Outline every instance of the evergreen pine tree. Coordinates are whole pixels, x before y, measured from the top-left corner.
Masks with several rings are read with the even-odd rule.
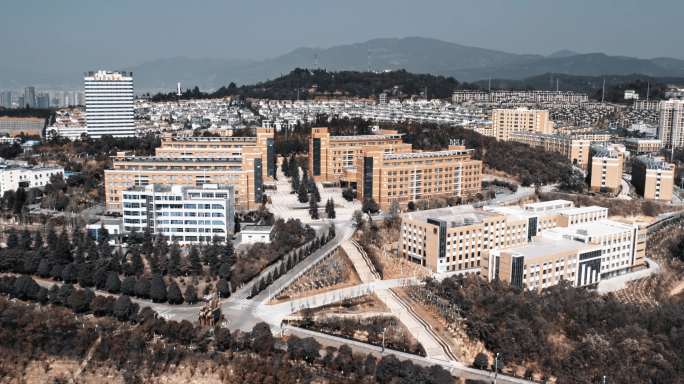
[[[200,275],[202,271],[202,265],[200,257],[199,251],[196,246],[193,245],[190,249],[188,256],[190,271],[193,275]]]
[[[309,197],[305,185],[302,183],[297,191],[298,195],[298,201],[301,203],[306,203],[309,201]]]
[[[314,195],[312,194],[309,200],[309,213],[312,219],[316,220],[320,218],[319,217],[318,204]]]

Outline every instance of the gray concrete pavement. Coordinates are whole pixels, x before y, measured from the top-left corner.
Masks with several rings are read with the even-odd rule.
[[[307,337],[314,337],[322,346],[332,346],[337,348],[344,344],[348,345],[354,352],[366,354],[370,353],[377,357],[392,355],[403,361],[410,361],[417,365],[424,366],[428,366],[437,365],[441,366],[453,375],[463,379],[480,380],[487,382],[493,382],[494,378],[494,373],[469,367],[463,363],[452,361],[447,361],[429,357],[423,357],[398,351],[387,349],[365,343],[334,336],[322,333],[285,325],[283,328],[283,335],[295,335],[302,338]],[[500,374],[496,378],[497,383],[510,384],[530,384],[535,382]]]

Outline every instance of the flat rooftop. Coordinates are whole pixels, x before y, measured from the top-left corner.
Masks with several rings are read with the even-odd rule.
[[[604,219],[602,220],[572,225],[567,227],[559,227],[546,230],[545,233],[552,235],[554,234],[564,236],[572,236],[576,235],[593,237],[596,236],[601,236],[614,235],[622,233],[633,228],[631,225],[608,219]]]
[[[394,160],[411,159],[428,158],[432,158],[447,157],[457,155],[466,155],[471,153],[474,151],[471,149],[467,149],[463,150],[454,150],[432,151],[411,152],[403,153],[388,153],[384,154],[384,160]]]
[[[607,211],[609,208],[594,205],[594,206],[575,207],[566,209],[561,209],[557,211],[558,214],[563,215],[574,215],[578,214],[594,212],[599,211]]]
[[[487,211],[469,206],[457,206],[455,207],[450,207],[427,210],[407,213],[403,214],[403,218],[411,220],[426,222],[430,219],[437,220],[446,221],[449,227],[456,227],[475,224],[483,222],[484,219],[490,217],[501,216],[498,213]]]
[[[404,134],[394,133],[378,133],[380,134],[362,135],[354,135],[334,136],[330,136],[330,141],[357,141],[380,140],[391,140],[400,139]]]
[[[538,212],[542,211],[546,211],[570,208],[574,206],[574,202],[567,200],[556,199],[558,200],[551,200],[542,202],[532,203],[526,204],[523,206],[526,211]]]
[[[176,136],[165,139],[177,142],[220,142],[237,143],[246,142],[251,143],[256,142],[257,138],[253,136],[237,137],[213,137],[191,136]]]
[[[241,163],[242,161],[241,157],[171,157],[149,156],[132,156],[120,157],[114,156],[112,161],[119,162],[130,162],[153,163],[161,163],[165,162],[180,163],[219,163],[223,162],[234,163]]]
[[[560,253],[572,252],[574,253],[594,247],[592,245],[569,239],[557,239],[541,237],[531,242],[524,245],[505,249],[501,251],[515,255],[522,255],[528,261],[534,261],[534,259],[541,258]]]
[[[648,169],[659,170],[670,170],[674,168],[674,165],[666,161],[661,157],[643,156],[639,156],[635,158],[641,163]]]

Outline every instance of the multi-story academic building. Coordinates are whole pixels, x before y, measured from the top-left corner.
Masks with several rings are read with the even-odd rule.
[[[119,153],[112,160],[112,169],[105,170],[105,194],[107,211],[121,211],[121,193],[132,186],[144,186],[149,184],[199,186],[206,184],[233,185],[235,189],[235,204],[238,209],[253,209],[258,207],[263,200],[264,182],[272,179],[276,170],[275,150],[273,145],[274,133],[273,128],[257,128],[257,138],[232,137],[220,138],[203,137],[165,138],[154,156],[131,156],[125,153]]]
[[[411,152],[411,144],[403,144],[402,135],[395,131],[385,130],[378,134],[349,136],[331,136],[328,129],[324,127],[318,128],[312,128],[309,145],[308,167],[314,180],[322,182],[334,182],[352,180],[355,168],[354,159],[359,156],[365,147],[372,146],[380,148],[387,153],[404,152]]]
[[[53,176],[64,176],[64,168],[60,166],[35,166],[0,163],[0,196],[9,191],[15,191],[20,188],[29,189],[29,188],[42,187],[50,183]]]
[[[607,218],[607,208],[595,206],[574,208],[570,201],[557,200],[548,202],[529,204],[523,207],[487,207],[480,209],[463,206],[407,213],[403,215],[399,248],[399,254],[411,261],[418,263],[437,273],[478,273],[487,280],[500,279],[520,288],[533,289],[542,289],[566,280],[575,286],[595,285],[602,279],[625,273],[644,264],[645,240],[645,231],[635,224],[624,224]]]
[[[394,131],[383,131],[376,135],[346,136],[330,136],[327,128],[313,128],[309,145],[309,166],[312,176],[319,182],[340,182],[356,188],[356,197],[360,200],[372,198],[384,210],[388,209],[393,201],[397,201],[402,207],[406,207],[409,202],[432,198],[465,197],[473,196],[481,191],[481,179],[482,165],[481,161],[472,159],[472,150],[468,150],[462,145],[450,145],[447,150],[437,151],[412,151],[412,146],[402,142],[401,135]]]
[[[510,136],[514,132],[521,132],[549,134],[553,131],[554,124],[549,119],[549,112],[545,110],[533,110],[525,108],[517,108],[513,109],[496,109],[492,110],[492,121],[495,137],[499,140],[509,140]]]
[[[596,192],[603,191],[613,193],[618,192],[621,186],[622,175],[623,173],[624,153],[615,148],[605,145],[595,144],[590,147],[590,153],[588,169],[589,173],[588,177],[590,190]]]
[[[178,185],[169,186],[152,184],[144,186],[132,187],[123,192],[123,224],[124,232],[129,233],[137,232],[141,234],[148,230],[150,233],[164,236],[171,241],[176,241],[181,244],[206,243],[212,242],[215,238],[224,243],[233,234],[234,226],[234,186],[226,185],[205,184],[200,187],[193,187]]]
[[[654,157],[645,155],[636,157],[632,163],[631,183],[634,185],[637,192],[646,199],[672,201],[675,170],[674,164],[669,163],[662,157]]]
[[[679,148],[684,146],[684,100],[670,99],[672,100],[662,101],[660,103],[660,117],[658,131],[658,137],[666,148]]]
[[[15,137],[22,134],[24,135],[43,136],[43,131],[46,124],[46,118],[28,117],[20,117],[0,116],[0,135],[5,135]]]
[[[381,148],[366,147],[355,160],[355,173],[356,197],[361,200],[372,198],[383,210],[387,210],[395,200],[402,207],[406,207],[409,202],[437,198],[461,197],[466,198],[475,195],[481,191],[482,169],[482,161],[472,159],[472,151],[462,146],[452,145],[448,150],[417,152],[389,153]]]
[[[590,147],[592,141],[588,139],[582,139],[561,135],[532,133],[526,132],[512,132],[508,140],[522,143],[548,151],[559,153],[567,158],[575,165],[583,169],[588,168]]]

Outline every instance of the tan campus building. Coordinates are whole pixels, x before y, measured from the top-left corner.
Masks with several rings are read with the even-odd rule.
[[[592,141],[588,139],[580,139],[568,136],[548,134],[544,134],[524,132],[514,132],[510,134],[509,140],[525,144],[548,151],[559,153],[567,158],[575,165],[583,169],[587,169],[589,161],[589,154]]]
[[[387,153],[396,153],[411,152],[411,145],[403,143],[401,134],[392,130],[383,130],[379,134],[348,136],[331,136],[328,128],[324,127],[312,128],[309,143],[309,150],[308,165],[314,180],[322,182],[338,182],[345,174],[354,169],[356,159],[365,147],[373,146]]]
[[[523,108],[516,108],[514,109],[493,109],[491,118],[495,135],[498,140],[509,140],[510,135],[514,132],[524,132],[548,134],[552,133],[555,124],[549,120],[549,112],[546,110],[539,110]]]
[[[520,288],[540,290],[566,280],[575,286],[595,285],[603,278],[608,278],[631,271],[635,267],[643,265],[646,239],[645,231],[636,224],[627,224],[607,219],[608,208],[595,206],[585,207],[574,207],[571,201],[557,200],[547,202],[528,204],[522,207],[486,207],[482,209],[462,206],[407,213],[403,215],[399,246],[399,254],[411,261],[421,264],[436,273],[478,273],[487,280],[500,279]]]
[[[43,131],[46,124],[46,118],[28,117],[20,117],[0,116],[0,135],[6,135],[11,137],[15,137],[21,135],[43,136]]]
[[[629,150],[631,154],[638,155],[649,153],[658,153],[663,147],[662,141],[658,139],[649,139],[633,138],[625,139],[624,144],[627,150]]]
[[[482,171],[482,161],[472,159],[472,151],[462,146],[451,145],[448,150],[437,151],[389,153],[381,147],[366,147],[355,160],[355,169],[353,182],[356,186],[356,195],[359,200],[372,199],[384,210],[388,210],[394,200],[404,209],[409,202],[437,198],[461,197],[465,198],[473,196],[481,191]]]
[[[163,138],[161,147],[157,148],[155,156],[133,156],[120,151],[112,160],[112,169],[105,170],[105,195],[107,211],[121,211],[122,192],[133,186],[143,186],[151,184],[201,186],[205,184],[234,185],[235,189],[235,204],[238,209],[253,209],[259,206],[263,198],[264,182],[272,179],[276,170],[274,140],[274,132],[272,128],[257,128],[257,137],[189,137]]]
[[[466,197],[474,196],[481,191],[481,181],[482,165],[481,161],[472,159],[472,151],[456,143],[441,151],[413,151],[411,144],[403,143],[401,134],[391,130],[386,130],[374,135],[344,136],[331,136],[327,128],[313,128],[309,144],[309,168],[315,180],[323,182],[339,182],[356,188],[356,197],[360,200],[372,198],[383,210],[387,210],[394,200],[405,208],[409,202],[433,198]]]
[[[589,173],[588,177],[590,190],[595,192],[604,191],[612,193],[616,193],[620,189],[623,171],[624,157],[624,153],[617,149],[609,146],[595,144],[590,147],[590,156],[588,169]]]
[[[663,157],[653,157],[644,155],[635,158],[632,164],[632,170],[631,181],[637,192],[646,199],[672,201],[675,172],[675,164],[667,163]]]

